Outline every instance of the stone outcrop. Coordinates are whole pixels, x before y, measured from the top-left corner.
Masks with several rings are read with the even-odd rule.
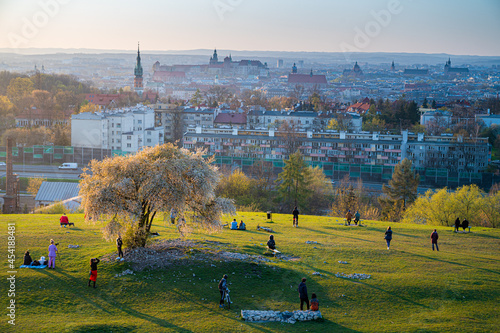
[[[323,317],[322,316],[320,311],[309,311],[311,310],[303,311],[299,310],[291,312],[287,311],[282,312],[269,310],[270,311],[248,310],[241,310],[241,316],[245,321],[258,322],[284,322],[293,324],[297,321],[305,321],[316,320]]]

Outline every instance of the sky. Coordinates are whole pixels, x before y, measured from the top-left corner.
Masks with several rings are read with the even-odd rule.
[[[21,0],[0,0],[0,48],[20,49],[25,48],[76,48],[118,50],[134,50],[140,40],[142,50],[155,51],[206,49],[282,51],[444,53],[460,55],[479,55],[500,56],[500,0],[217,0]]]

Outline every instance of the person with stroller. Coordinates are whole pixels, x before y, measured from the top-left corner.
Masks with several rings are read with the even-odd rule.
[[[227,281],[228,277],[227,274],[224,274],[218,285],[218,288],[220,292],[220,301],[219,306],[220,308],[224,308],[224,298],[227,288]]]

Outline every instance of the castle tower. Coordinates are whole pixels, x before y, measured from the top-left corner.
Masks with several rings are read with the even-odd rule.
[[[142,96],[143,90],[143,69],[141,63],[141,59],[140,55],[139,44],[138,45],[137,60],[136,65],[134,71],[135,78],[134,79],[134,90],[140,95],[138,96]]]
[[[214,49],[214,52],[211,58],[210,57],[210,61],[209,64],[214,65],[214,64],[218,64],[218,57],[216,49]]]
[[[395,70],[395,66],[394,61],[392,61],[391,70],[392,71],[394,72]]]
[[[294,63],[292,67],[292,73],[295,74],[297,73],[297,67],[295,63]]]

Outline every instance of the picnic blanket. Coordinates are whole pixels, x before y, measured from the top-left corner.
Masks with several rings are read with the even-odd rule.
[[[47,267],[47,265],[40,265],[36,266],[28,265],[21,265],[20,268],[27,268],[42,269]]]

